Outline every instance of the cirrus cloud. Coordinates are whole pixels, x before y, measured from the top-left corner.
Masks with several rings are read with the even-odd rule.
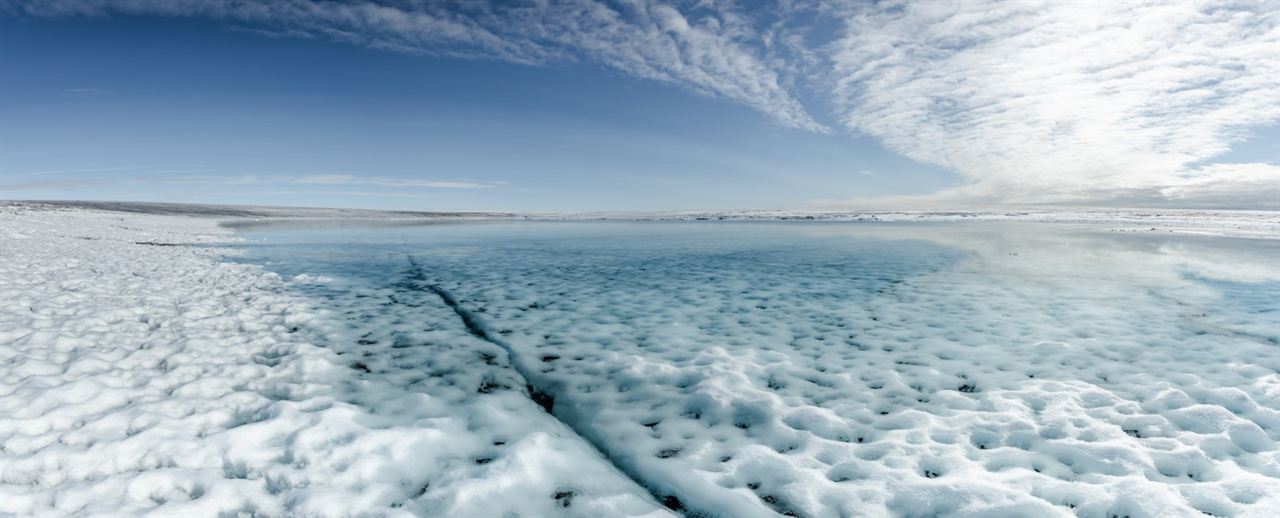
[[[414,178],[398,178],[341,174],[319,174],[295,176],[279,175],[268,176],[250,175],[217,175],[211,174],[195,176],[153,176],[134,178],[133,183],[147,184],[192,185],[211,184],[230,185],[275,184],[366,186],[433,189],[490,189],[508,186],[508,181],[437,180]]]
[[[568,0],[545,2],[454,2],[290,0],[20,0],[6,3],[9,10],[36,16],[80,16],[139,15],[212,18],[250,26],[255,31],[281,37],[322,37],[384,50],[452,57],[498,60],[530,65],[576,62],[596,63],[632,76],[674,85],[708,96],[721,98],[757,109],[784,126],[823,132],[828,128],[814,120],[781,83],[780,74],[767,65],[754,43],[759,37],[730,4],[699,2],[683,10],[661,2],[643,0],[608,3],[591,0]]]
[[[919,162],[942,165],[964,177],[965,185],[927,196],[870,201],[958,205],[1039,204],[1129,204],[1280,208],[1280,156],[1253,163],[1227,164],[1213,162],[1238,143],[1280,120],[1280,0],[1076,2],[974,0],[959,2],[857,2],[794,0],[749,9],[730,0],[545,0],[525,2],[463,2],[288,0],[0,0],[0,9],[36,16],[138,15],[210,18],[270,36],[323,38],[392,51],[537,65],[588,63],[750,107],[785,126],[822,133],[830,129],[798,101],[802,90],[830,109],[820,117]],[[339,182],[401,187],[484,188],[467,182],[429,182],[419,185],[395,184],[401,180],[350,177]]]
[[[1271,202],[1280,205],[1280,172],[1268,163],[1202,167],[1201,162],[1223,153],[1257,127],[1280,120],[1280,10],[1275,2],[973,2],[892,2],[846,9],[844,34],[831,45],[833,91],[843,123],[851,130],[877,138],[890,148],[916,160],[943,165],[967,177],[972,183],[936,197],[954,202],[1055,203],[1085,200],[1103,202],[1147,193],[1153,198],[1193,200],[1201,187],[1212,185],[1218,199],[1232,190],[1254,198],[1259,187],[1271,190]]]

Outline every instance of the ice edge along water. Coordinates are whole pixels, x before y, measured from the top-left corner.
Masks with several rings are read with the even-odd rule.
[[[78,210],[39,210],[10,206],[0,208],[4,260],[0,267],[0,449],[0,514],[33,515],[214,515],[244,513],[264,515],[502,515],[516,510],[544,515],[663,515],[664,509],[570,431],[514,390],[475,390],[504,376],[501,361],[486,362],[432,377],[417,374],[435,357],[460,366],[491,345],[446,328],[428,332],[423,346],[387,352],[421,351],[406,357],[416,369],[365,375],[396,359],[361,358],[368,366],[348,360],[357,340],[343,329],[347,318],[296,296],[288,282],[257,266],[219,262],[234,250],[185,246],[193,243],[224,244],[230,239],[212,220]]]

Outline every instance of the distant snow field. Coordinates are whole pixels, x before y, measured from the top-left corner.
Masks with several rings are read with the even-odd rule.
[[[263,240],[268,246],[241,246],[214,219],[9,204],[0,212],[0,514],[213,515],[648,516],[1081,516],[1085,517],[1274,516],[1280,509],[1280,268],[1275,242],[1109,241],[1105,234],[1008,233],[964,227],[809,226],[664,228],[547,223],[342,231]],[[1261,213],[1198,219],[1182,213],[1177,229],[1275,239],[1276,217]],[[1126,218],[1024,217],[1144,230],[1152,216]],[[743,219],[710,212],[672,219]]]
[[[1024,209],[1019,210],[892,211],[888,210],[853,211],[770,210],[708,211],[633,213],[618,212],[543,214],[538,219],[565,220],[587,220],[592,219],[615,220],[689,221],[776,221],[879,222],[1030,222],[1084,225],[1113,231],[1136,232],[1151,231],[1274,239],[1280,238],[1280,211],[1240,211],[1176,209]]]

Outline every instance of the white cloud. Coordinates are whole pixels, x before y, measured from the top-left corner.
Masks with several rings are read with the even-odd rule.
[[[105,90],[94,88],[67,88],[63,90],[63,94],[69,97],[85,99],[88,98],[98,97],[107,94]]]
[[[852,2],[784,1],[762,8],[745,9],[728,0],[677,0],[466,2],[283,0],[50,0],[9,3],[8,7],[39,16],[132,14],[205,17],[276,37],[326,38],[386,50],[539,65],[584,62],[752,107],[785,126],[827,132],[797,100],[799,90],[819,96],[846,130],[875,138],[886,147],[918,161],[942,165],[962,175],[967,184],[932,195],[875,200],[878,206],[890,202],[951,205],[1044,204],[1163,204],[1280,207],[1280,168],[1267,164],[1216,164],[1212,161],[1260,127],[1280,121],[1280,0],[1241,1],[1009,2],[974,0],[959,2]],[[387,187],[486,188],[496,183],[325,176],[291,178],[292,183],[368,184]]]
[[[1211,185],[1216,193],[1280,184],[1275,167],[1227,166],[1198,168],[1193,165],[1219,155],[1257,126],[1280,119],[1280,11],[1276,3],[1132,2],[975,2],[890,2],[849,9],[844,35],[831,46],[835,97],[847,128],[877,138],[888,147],[914,159],[946,166],[967,177],[971,184],[936,197],[956,202],[991,203],[1056,203],[1145,197],[1193,201],[1201,188]],[[1242,167],[1253,171],[1246,175],[1224,172]]]
[[[443,181],[437,180],[409,179],[403,179],[380,177],[361,177],[350,175],[312,175],[284,179],[287,183],[325,185],[370,185],[390,187],[410,187],[444,189],[485,189],[506,186],[506,182]]]
[[[727,3],[699,2],[684,10],[652,0],[634,0],[610,4],[589,0],[568,0],[544,2],[471,2],[449,3],[299,0],[46,0],[19,2],[23,13],[46,16],[132,14],[213,18],[253,26],[246,29],[279,37],[322,37],[391,51],[498,60],[534,65],[579,61],[594,62],[635,77],[672,84],[709,96],[725,99],[757,109],[783,125],[814,131],[826,131],[781,84],[780,74],[765,64],[753,43],[757,38],[750,24]]]
[[[382,198],[428,199],[438,197],[434,194],[415,192],[393,192],[359,191],[344,190],[340,192],[332,191],[300,189],[296,190],[278,190],[252,191],[253,196],[280,196],[289,197],[301,195],[331,196],[350,196]],[[203,192],[194,194],[199,197],[238,197],[246,195],[241,192]]]
[[[1260,163],[1242,164],[1215,164],[1201,167],[1180,178],[1174,179],[1167,185],[1159,189],[1159,195],[1172,204],[1183,205],[1228,206],[1235,205],[1240,206],[1280,208],[1280,165]]]
[[[99,168],[63,169],[19,172],[9,173],[0,173],[0,179],[5,179],[21,177],[82,174],[85,173],[112,173],[124,171],[134,171],[144,169],[139,167],[103,167]]]
[[[273,184],[326,185],[357,185],[408,188],[443,189],[489,189],[507,186],[508,182],[490,181],[434,180],[409,178],[372,177],[341,174],[318,174],[316,175],[290,176],[277,175],[273,176],[243,175],[155,176],[134,179],[133,183],[143,183],[185,185],[216,184],[225,185]]]
[[[61,190],[70,190],[86,188],[103,182],[100,180],[54,180],[52,181],[33,181],[10,183],[0,183],[0,193],[11,191],[50,190],[56,191]]]
[[[267,183],[266,179],[252,175],[244,175],[228,176],[213,174],[206,175],[187,175],[175,176],[171,175],[159,176],[150,176],[133,178],[129,183],[140,184],[190,185],[218,184],[225,185],[242,185],[262,183]]]

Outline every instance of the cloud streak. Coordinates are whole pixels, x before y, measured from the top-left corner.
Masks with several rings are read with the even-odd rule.
[[[971,184],[935,197],[956,202],[1055,203],[1139,196],[1189,200],[1208,185],[1219,198],[1235,185],[1239,194],[1252,196],[1258,186],[1271,190],[1273,203],[1280,202],[1280,171],[1265,164],[1206,167],[1197,164],[1225,152],[1254,128],[1280,119],[1280,10],[1275,2],[1216,3],[1210,2],[972,2],[893,2],[847,9],[843,35],[831,45],[833,92],[845,127],[876,138],[890,148],[916,160],[947,166],[971,180]]]
[[[181,185],[215,184],[230,185],[279,184],[352,186],[369,186],[430,189],[490,189],[508,186],[508,182],[494,181],[434,180],[409,178],[370,177],[342,174],[317,174],[297,176],[269,176],[247,175],[231,176],[211,175],[189,176],[158,176],[135,178],[133,183],[151,183]]]
[[[784,126],[824,132],[829,128],[815,121],[781,83],[780,75],[764,62],[757,49],[758,34],[728,3],[701,2],[683,11],[665,3],[643,0],[606,3],[589,0],[566,0],[543,2],[393,2],[302,0],[47,0],[11,2],[9,8],[33,16],[105,16],[113,14],[211,18],[246,25],[256,32],[283,37],[319,37],[390,51],[467,58],[492,59],[530,65],[580,62],[595,63],[635,77],[671,84],[711,97],[721,98],[757,109]]]
[[[80,189],[93,186],[103,182],[100,180],[54,180],[52,181],[30,181],[10,183],[0,183],[0,193],[16,191],[54,191]]]
[[[505,182],[444,181],[436,180],[410,179],[401,179],[381,177],[360,177],[352,175],[314,175],[290,178],[284,181],[296,184],[329,185],[369,185],[389,187],[399,187],[445,189],[488,189],[509,185]]]
[[[765,8],[747,9],[725,0],[663,2],[656,0],[551,0],[524,2],[464,2],[284,0],[50,0],[9,2],[0,6],[33,16],[139,15],[210,18],[272,37],[323,38],[391,51],[538,65],[587,63],[751,107],[784,126],[819,132],[830,131],[798,101],[798,91],[812,92],[830,112],[822,115],[850,133],[872,137],[890,149],[917,161],[944,166],[965,177],[966,185],[929,196],[876,201],[952,205],[1124,203],[1280,207],[1280,167],[1273,163],[1219,164],[1212,161],[1258,129],[1280,120],[1280,0],[1243,1],[1005,2],[978,0],[959,2],[847,2],[783,1]],[[286,180],[293,183],[403,187],[483,189],[499,184],[323,175]]]
[[[137,177],[128,182],[135,184],[188,185],[281,185],[344,186],[365,186],[416,189],[452,189],[469,190],[501,188],[510,185],[506,182],[496,181],[436,180],[408,178],[370,177],[341,174],[308,175],[298,176],[267,176],[247,175],[227,176],[210,174],[208,175],[158,176]],[[90,178],[5,182],[0,177],[0,191],[61,190],[79,189],[113,183],[110,178]],[[137,170],[138,168],[106,168],[80,171],[119,171]],[[59,171],[37,172],[31,175],[55,174]],[[401,193],[406,195],[425,196],[420,193]]]

